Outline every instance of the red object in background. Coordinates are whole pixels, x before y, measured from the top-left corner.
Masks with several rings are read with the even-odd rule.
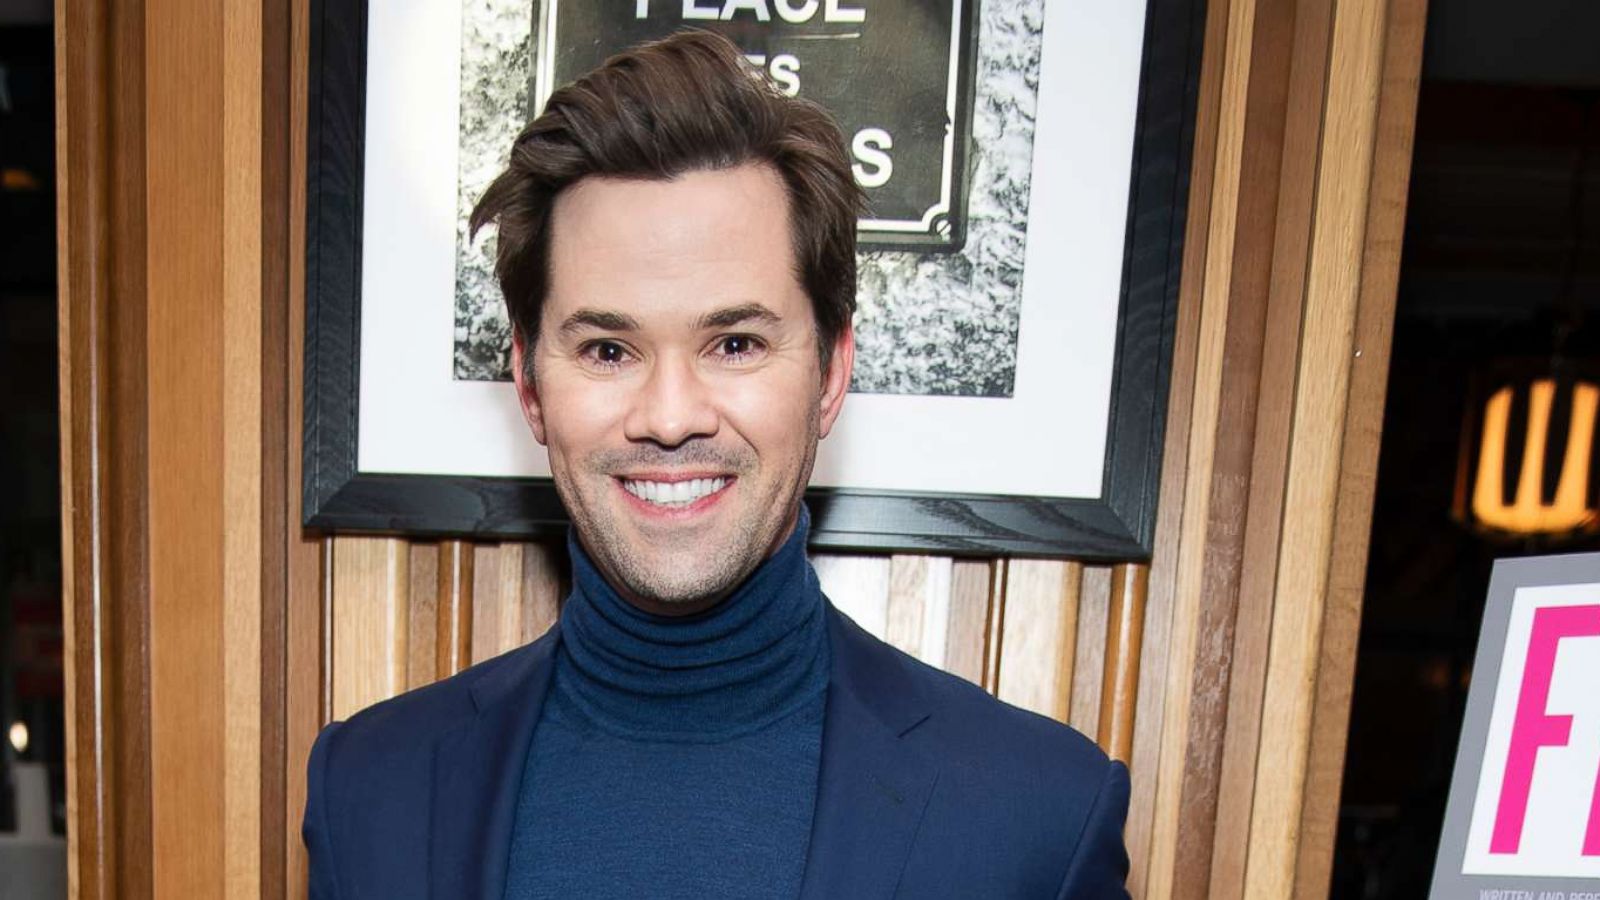
[[[59,584],[25,581],[11,586],[12,633],[15,688],[18,701],[62,698],[64,681],[63,662],[64,641],[61,614],[61,589]]]

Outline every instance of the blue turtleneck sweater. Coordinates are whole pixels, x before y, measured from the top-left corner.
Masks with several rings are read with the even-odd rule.
[[[804,552],[809,521],[803,505],[794,534],[726,600],[702,614],[677,619],[644,613],[622,599],[599,574],[576,540],[569,539],[575,584],[561,615],[561,630],[554,675],[527,758],[517,809],[505,898],[795,898],[800,889],[814,808],[829,660],[822,593]]]

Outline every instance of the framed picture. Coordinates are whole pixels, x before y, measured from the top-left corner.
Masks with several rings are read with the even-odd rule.
[[[567,521],[508,379],[509,327],[492,271],[493,235],[467,236],[466,214],[503,164],[513,139],[553,90],[631,44],[693,26],[724,32],[784,91],[823,102],[839,121],[869,208],[860,225],[856,371],[840,422],[820,447],[808,497],[817,547],[1136,560],[1151,553],[1203,22],[1202,0],[415,0],[407,3],[313,0],[309,115],[304,506],[307,526],[335,530],[521,537],[563,532]]]

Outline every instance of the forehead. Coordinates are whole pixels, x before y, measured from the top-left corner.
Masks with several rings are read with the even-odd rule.
[[[623,309],[642,316],[679,311],[692,314],[732,302],[760,302],[776,308],[796,302],[808,305],[797,276],[790,235],[787,195],[780,177],[770,166],[751,164],[723,170],[689,172],[669,181],[588,177],[561,192],[551,213],[550,282],[543,316],[550,317],[581,306]]]

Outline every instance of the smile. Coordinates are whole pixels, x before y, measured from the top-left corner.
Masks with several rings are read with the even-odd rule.
[[[621,479],[622,486],[627,492],[640,499],[653,504],[666,507],[685,507],[721,490],[729,483],[730,479],[723,477],[699,478],[670,482]]]

